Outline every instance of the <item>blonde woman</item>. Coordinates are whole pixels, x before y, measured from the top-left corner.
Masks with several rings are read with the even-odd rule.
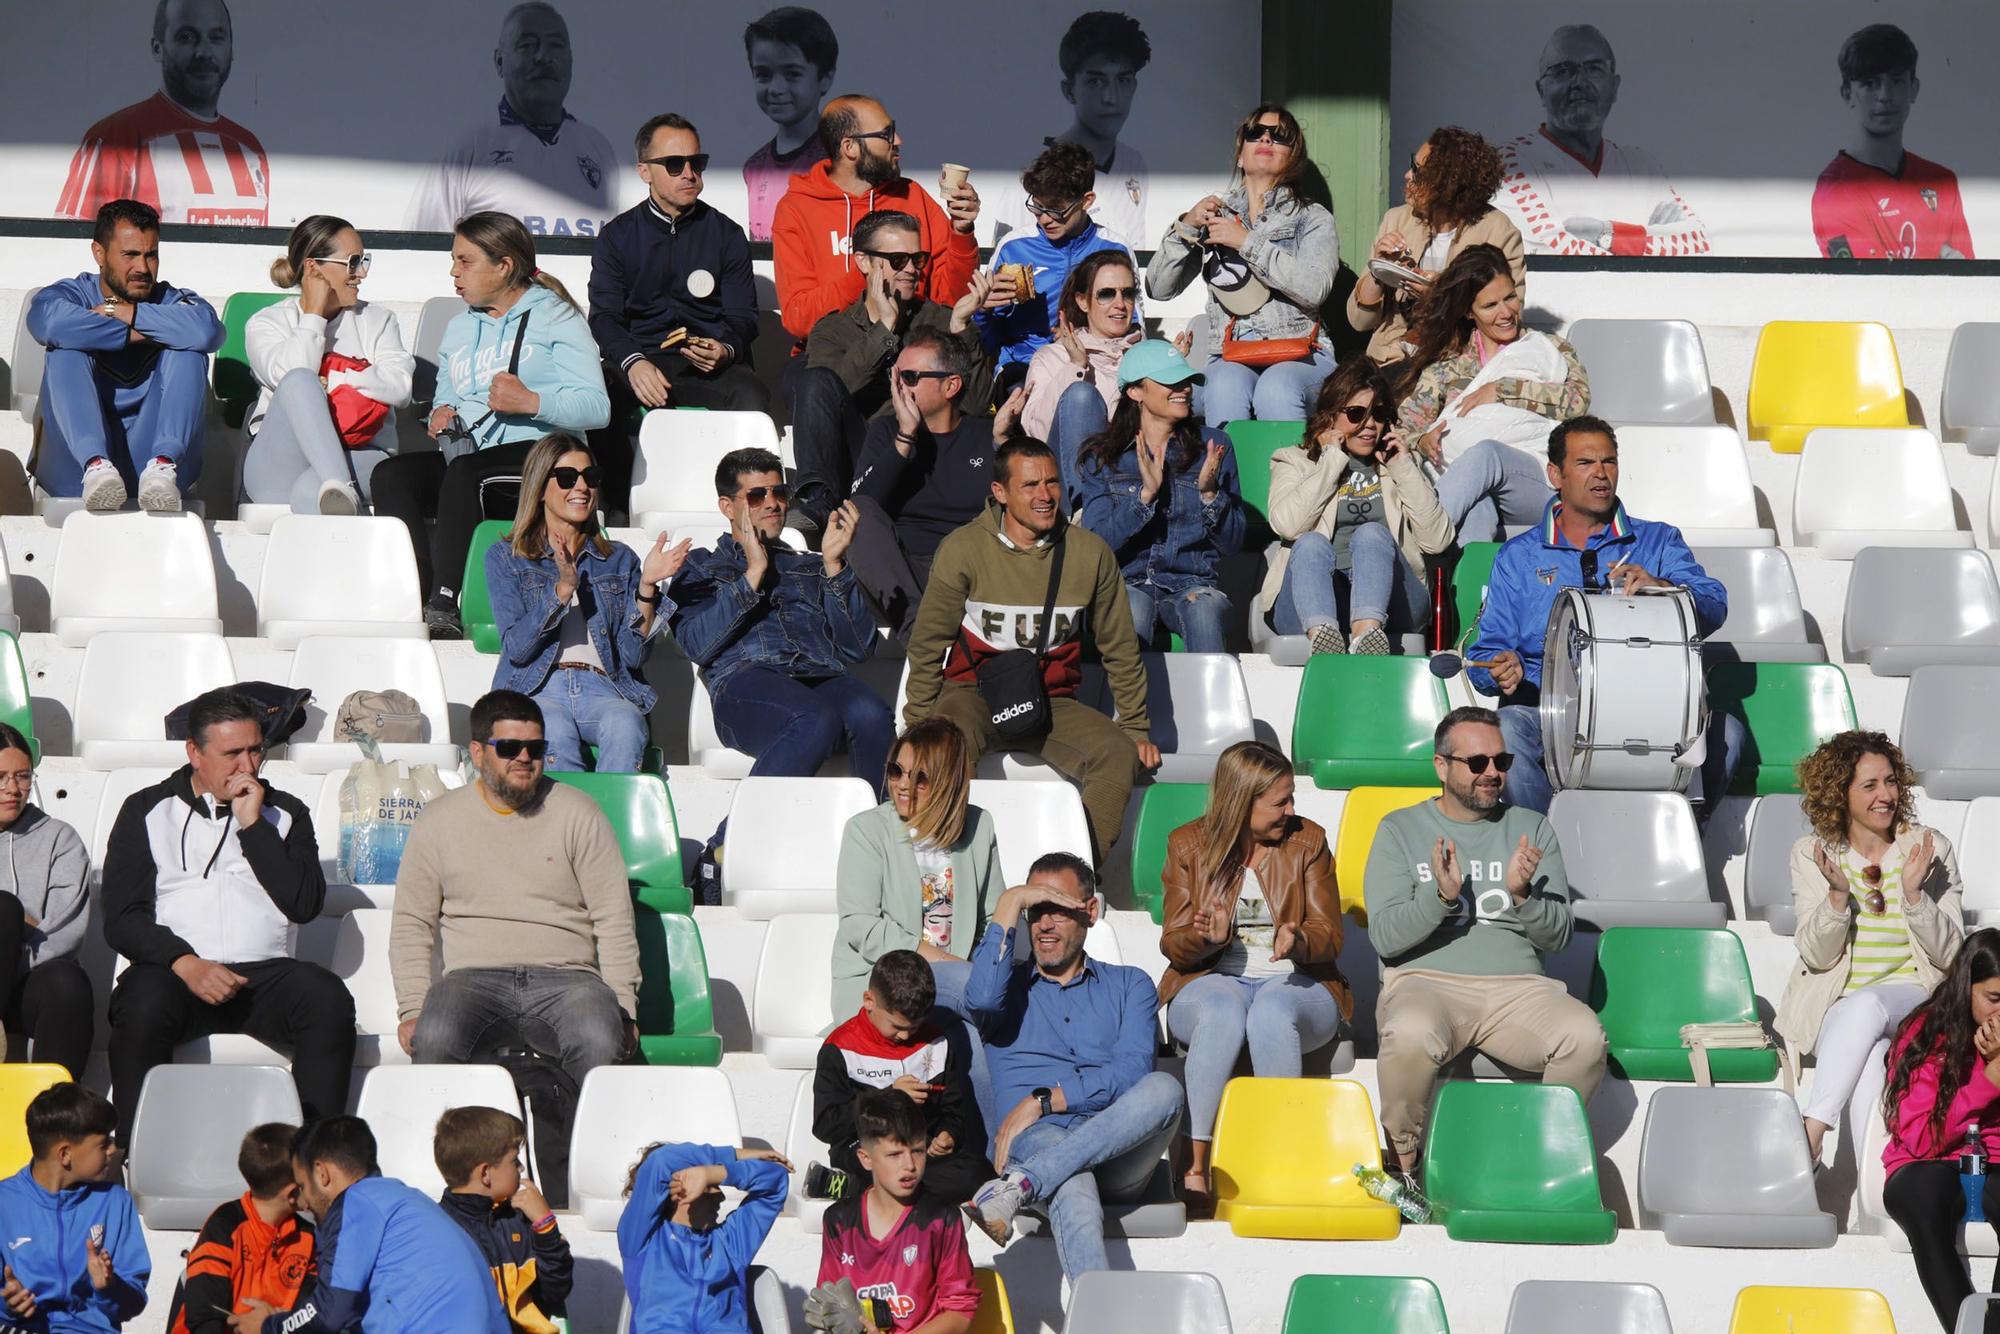
[[[963,735],[950,721],[935,717],[911,726],[894,742],[885,771],[887,801],[850,819],[844,830],[837,869],[838,930],[833,961],[832,1013],[843,1017],[856,1013],[874,961],[892,949],[914,949],[933,965],[939,1006],[956,1011],[964,990],[967,960],[1004,885],[992,818],[986,811],[968,804],[970,765]]]
[[[1797,766],[1803,807],[1813,832],[1794,843],[1790,861],[1799,962],[1776,1013],[1776,1032],[1800,1055],[1815,1054],[1815,1073],[1802,1109],[1809,1148],[1817,1161],[1826,1134],[1865,1080],[1871,1091],[1857,1105],[1868,1106],[1879,1096],[1888,1046],[1898,1028],[1947,974],[1963,940],[1962,886],[1951,845],[1945,837],[1913,820],[1912,774],[1899,747],[1881,732],[1849,731],[1828,739]]]
[[[1188,1049],[1185,1073],[1192,1151],[1183,1193],[1206,1197],[1209,1146],[1221,1094],[1246,1042],[1258,1077],[1298,1077],[1303,1054],[1333,1041],[1352,1008],[1351,993],[1335,962],[1343,934],[1330,843],[1322,827],[1295,814],[1293,766],[1283,754],[1261,741],[1244,741],[1227,748],[1218,762],[1204,814],[1169,836],[1163,881],[1164,919],[1161,947],[1169,962],[1158,988],[1172,1035]]]

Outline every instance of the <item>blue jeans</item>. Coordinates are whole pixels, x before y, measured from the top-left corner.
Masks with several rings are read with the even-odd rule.
[[[1156,619],[1170,631],[1181,635],[1189,652],[1225,653],[1226,622],[1230,606],[1228,596],[1214,586],[1194,586],[1181,593],[1171,593],[1153,584],[1127,582],[1125,586],[1134,626],[1142,648],[1150,642]]]
[[[357,481],[361,500],[370,498],[370,480],[375,466],[390,456],[386,451],[372,447],[348,450],[335,431],[325,389],[312,371],[297,369],[287,373],[270,396],[259,430],[244,458],[242,485],[246,499],[258,504],[289,504],[294,513],[318,514],[318,488],[327,481]]]
[[[711,694],[717,734],[728,746],[755,757],[750,776],[809,777],[845,742],[853,773],[866,780],[879,796],[895,728],[890,706],[865,684],[848,674],[806,681],[768,668],[752,667],[732,672]]]
[[[1338,571],[1333,540],[1317,532],[1308,532],[1293,541],[1279,597],[1272,611],[1272,626],[1279,635],[1303,635],[1322,625],[1345,626],[1364,619],[1380,622],[1391,636],[1422,631],[1429,608],[1428,591],[1421,573],[1409,567],[1386,523],[1368,523],[1355,530],[1350,539],[1350,571]],[[1342,603],[1349,609],[1343,618]]]
[[[1302,973],[1255,978],[1208,973],[1191,981],[1176,994],[1167,1009],[1168,1026],[1175,1039],[1188,1048],[1184,1076],[1187,1090],[1190,1137],[1197,1141],[1210,1141],[1222,1095],[1247,1040],[1254,1074],[1259,1077],[1299,1078],[1303,1053],[1321,1048],[1337,1036],[1341,1022],[1339,1003],[1326,988]]]
[[[1047,443],[1057,454],[1068,512],[1074,512],[1079,503],[1081,493],[1078,459],[1080,448],[1084,441],[1105,430],[1108,424],[1108,413],[1102,396],[1090,380],[1080,380],[1064,391],[1059,399]]]
[[[99,375],[94,356],[84,350],[54,348],[47,350],[40,405],[45,427],[36,467],[38,479],[52,497],[80,496],[83,468],[92,458],[103,457],[116,466],[130,494],[136,490],[138,472],[154,457],[166,457],[177,466],[179,487],[185,492],[199,476],[210,362],[206,353],[163,348],[148,381],[125,389]]]
[[[599,748],[595,768],[599,772],[635,773],[640,770],[648,737],[647,717],[633,704],[621,696],[606,677],[582,669],[556,669],[533,697],[543,711],[545,735],[549,743],[546,768],[553,772],[584,770],[584,746],[593,744]]]
[[[1498,709],[1505,746],[1516,758],[1506,778],[1505,796],[1511,804],[1546,814],[1555,792],[1544,768],[1544,750],[1539,708],[1533,706],[1507,705]],[[1734,715],[1711,711],[1707,735],[1707,750],[1703,763],[1688,791],[1690,801],[1704,804],[1696,809],[1704,818],[1727,793],[1745,747],[1746,735],[1743,725]]]
[[[1013,1140],[1007,1170],[1024,1172],[1031,1184],[1030,1199],[1045,1203],[1065,1277],[1073,1282],[1079,1274],[1110,1268],[1103,1243],[1103,1198],[1132,1199],[1144,1190],[1181,1121],[1182,1089],[1169,1073],[1150,1071],[1104,1109],[1064,1127],[1045,1119],[1030,1125]]]
[[[1310,360],[1282,363],[1261,369],[1223,360],[1219,356],[1198,368],[1206,374],[1206,385],[1197,388],[1196,412],[1208,423],[1218,425],[1254,417],[1261,420],[1303,421],[1308,417],[1316,391],[1335,365],[1330,351],[1321,346]]]
[[[520,966],[452,971],[429,989],[412,1038],[414,1062],[467,1064],[488,1056],[492,1046],[513,1037],[557,1058],[567,1072],[581,1084],[592,1068],[618,1063],[624,1052],[623,1016],[613,991],[595,972],[585,970]]]
[[[1544,463],[1520,448],[1490,440],[1479,442],[1454,461],[1438,476],[1437,493],[1441,504],[1454,523],[1460,542],[1500,540],[1504,525],[1531,525],[1539,522],[1552,494]]]

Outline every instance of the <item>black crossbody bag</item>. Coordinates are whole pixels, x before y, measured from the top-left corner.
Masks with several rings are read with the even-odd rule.
[[[975,671],[978,688],[987,706],[992,724],[1002,738],[1014,742],[1045,737],[1051,728],[1050,706],[1042,665],[1050,634],[1067,542],[1059,539],[1055,545],[1042,617],[1034,650],[1012,649],[996,654],[979,664]]]

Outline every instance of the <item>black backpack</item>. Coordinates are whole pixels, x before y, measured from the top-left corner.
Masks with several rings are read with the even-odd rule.
[[[489,1059],[508,1070],[522,1104],[528,1131],[529,1171],[553,1209],[568,1208],[568,1168],[572,1128],[579,1099],[579,1086],[566,1069],[553,1057],[524,1042],[510,1041],[496,1048]]]

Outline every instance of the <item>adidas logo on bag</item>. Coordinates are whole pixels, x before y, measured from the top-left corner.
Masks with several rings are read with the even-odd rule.
[[[997,726],[1014,717],[1035,711],[1036,705],[1033,701],[1022,701],[993,715],[991,721]]]

